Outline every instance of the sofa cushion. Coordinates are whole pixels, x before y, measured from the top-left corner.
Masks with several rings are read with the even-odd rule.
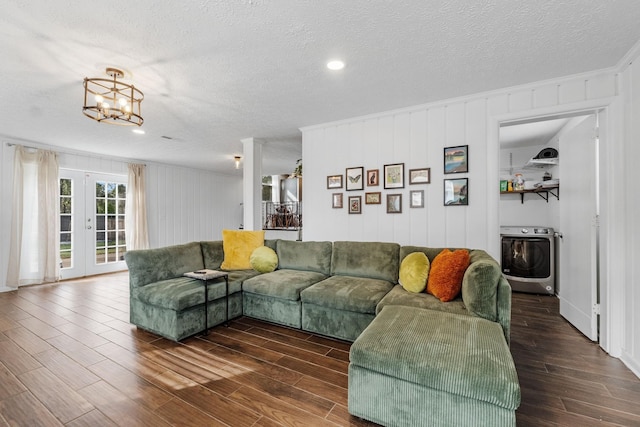
[[[221,265],[221,269],[226,270],[240,270],[251,269],[250,258],[251,253],[257,248],[264,245],[264,231],[230,230],[222,230],[223,242],[224,260]]]
[[[331,274],[334,275],[351,276],[384,280],[396,284],[398,280],[399,266],[399,252],[400,246],[395,243],[365,242],[339,241],[334,243],[333,248]]]
[[[220,239],[219,241],[202,241],[200,242],[205,269],[217,270],[221,268],[220,267],[224,259],[223,243]]]
[[[243,292],[270,296],[295,301],[300,300],[300,295],[301,291],[318,282],[327,277],[319,272],[281,269],[269,273],[262,274],[244,281],[243,286]]]
[[[319,242],[312,241],[304,242],[300,241],[278,240],[276,247],[279,263],[279,268],[283,269],[312,271],[324,274],[329,276],[331,269],[332,243],[327,241]]]
[[[302,291],[300,297],[303,303],[309,303],[324,307],[354,312],[375,314],[376,307],[380,300],[392,289],[394,285],[388,281],[384,280],[359,277],[341,276],[332,276]]]
[[[466,250],[458,250],[452,251],[448,249],[444,249],[432,262],[429,277],[427,284],[427,292],[437,297],[443,302],[447,302],[453,300],[460,292],[462,285],[463,276],[469,264],[469,252]]]
[[[157,282],[134,290],[132,297],[150,305],[179,311],[204,303],[204,282],[200,280],[184,277],[179,277]]]
[[[470,250],[470,259],[471,262],[464,275],[462,283],[462,297],[467,309],[476,315],[492,321],[498,320],[497,301],[498,288],[500,280],[503,276],[499,265],[489,254],[481,250]]]
[[[447,303],[443,303],[437,298],[430,294],[424,292],[420,293],[412,293],[407,291],[400,285],[396,285],[390,292],[386,294],[378,304],[376,308],[376,314],[380,313],[385,306],[396,305],[410,307],[414,307],[458,314],[467,315],[472,315],[465,306],[463,300],[460,296]]]
[[[467,398],[479,400],[514,411],[520,404],[520,389],[515,365],[499,324],[473,316],[465,316],[407,307],[389,306],[384,308],[352,345],[350,349],[350,360],[351,364],[388,376]]]
[[[272,249],[266,246],[262,246],[255,249],[252,253],[250,257],[250,263],[253,269],[261,273],[268,273],[274,271],[278,265],[278,258],[276,252]]]
[[[421,252],[415,252],[410,254],[402,260],[400,267],[399,278],[399,282],[406,291],[414,293],[422,293],[426,288],[430,265],[429,260],[425,254]]]

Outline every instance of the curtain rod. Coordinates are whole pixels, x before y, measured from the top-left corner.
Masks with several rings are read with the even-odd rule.
[[[42,148],[8,142],[6,142],[6,145],[10,147],[13,146],[21,146],[25,148],[38,150],[39,149],[44,149]],[[84,154],[80,152],[74,152],[64,151],[65,150],[58,152],[64,154],[77,155],[89,157],[94,157],[95,159],[95,156],[90,156],[89,154],[91,153]],[[124,163],[140,164],[141,163],[134,162],[130,162],[123,160],[112,158],[97,157],[97,158],[110,160],[121,161]],[[146,168],[146,163],[142,163]],[[48,151],[57,151],[55,150],[51,150],[51,149]]]

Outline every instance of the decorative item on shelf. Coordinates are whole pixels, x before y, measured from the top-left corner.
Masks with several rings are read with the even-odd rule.
[[[520,191],[524,190],[524,180],[522,174],[516,172],[513,186],[515,191]]]
[[[134,125],[141,126],[144,121],[140,111],[141,102],[144,98],[143,93],[132,85],[117,80],[124,78],[124,71],[114,68],[106,68],[106,73],[112,79],[100,78],[84,78],[84,97],[83,114],[88,117],[99,122],[128,126]]]

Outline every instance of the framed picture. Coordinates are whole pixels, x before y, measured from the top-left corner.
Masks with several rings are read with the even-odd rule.
[[[389,189],[404,188],[404,163],[398,163],[396,164],[392,164],[384,165],[384,188]]]
[[[367,185],[370,186],[378,186],[379,184],[379,169],[373,169],[371,170],[367,170]]]
[[[346,191],[360,190],[364,189],[364,167],[353,167],[346,169]]]
[[[462,178],[458,179],[444,179],[444,205],[448,206],[451,205],[468,205],[468,178]]]
[[[349,214],[361,214],[361,203],[362,197],[360,196],[349,196],[348,200],[349,202]]]
[[[332,196],[332,208],[343,208],[343,193],[333,193]]]
[[[365,204],[381,204],[381,193],[379,192],[369,192],[365,193]]]
[[[462,145],[464,146],[448,147],[444,148],[444,174],[457,173],[465,173],[469,171],[468,166],[468,145]]]
[[[341,175],[329,175],[331,176],[327,176],[327,189],[331,189],[342,188],[343,186],[343,176]]]
[[[423,208],[424,206],[424,190],[412,190],[414,191],[410,191],[410,208]]]
[[[420,169],[413,169],[409,170],[409,184],[425,184],[430,183],[430,168],[422,168]]]
[[[387,213],[402,213],[402,194],[388,194],[386,197],[387,209]]]

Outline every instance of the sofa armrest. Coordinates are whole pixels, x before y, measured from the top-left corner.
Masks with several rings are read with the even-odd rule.
[[[196,270],[203,269],[204,265],[200,242],[192,242],[185,244],[154,249],[134,250],[128,251],[125,255],[125,260],[128,266],[130,283],[131,288],[142,286],[159,281],[181,276],[183,273]]]

